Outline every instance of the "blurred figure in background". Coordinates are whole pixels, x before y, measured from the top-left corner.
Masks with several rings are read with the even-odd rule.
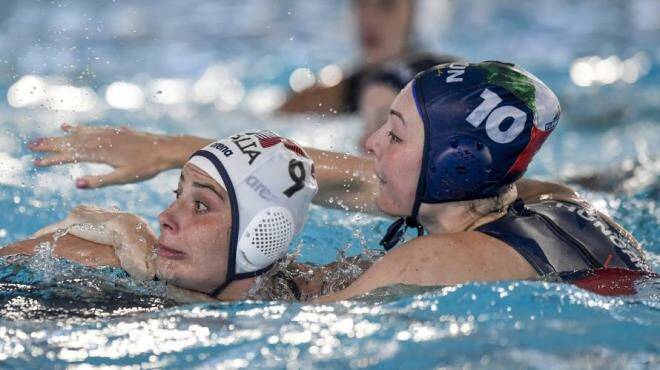
[[[330,87],[324,87],[316,85],[298,94],[291,96],[279,110],[286,113],[317,112],[324,112],[353,113],[358,110],[364,82],[368,75],[390,63],[406,63],[417,50],[413,37],[415,8],[418,4],[416,0],[352,0],[352,10],[355,16],[362,61],[360,65],[337,85]],[[453,61],[457,58],[449,56],[440,56],[436,63]],[[391,100],[384,105],[389,106]]]
[[[381,68],[367,74],[364,78],[359,94],[359,112],[363,127],[359,141],[359,149],[366,153],[365,144],[368,137],[374,132],[380,128],[390,115],[390,106],[396,96],[416,74],[436,65],[456,61],[456,58],[451,58],[444,55],[424,54],[418,54],[402,61],[388,64]]]
[[[35,161],[34,164],[39,167],[89,161],[97,163],[104,163],[114,167],[137,166],[150,169],[149,171],[129,174],[121,171],[99,176],[86,176],[75,181],[78,188],[94,188],[113,184],[146,179],[165,169],[175,168],[177,166],[162,166],[167,160],[154,163],[134,163],[132,157],[123,155],[121,151],[104,153],[98,152],[99,141],[109,149],[113,146],[112,142],[127,145],[135,144],[147,151],[152,150],[147,146],[143,146],[142,142],[150,142],[157,146],[160,141],[152,139],[149,133],[130,130],[128,127],[117,128],[84,126],[74,127],[64,123],[61,128],[68,135],[64,137],[50,137],[36,139],[29,144],[29,148],[34,151],[47,153],[48,155]],[[365,143],[368,137],[382,126],[390,114],[390,106],[398,93],[416,74],[433,66],[447,62],[445,56],[430,54],[418,54],[408,60],[397,63],[389,63],[384,68],[376,69],[365,75],[359,101],[359,112],[362,123],[362,128],[358,143],[359,149],[366,155]],[[184,142],[191,147],[205,145],[207,141],[191,136],[178,136],[176,140],[165,145],[178,146]],[[103,141],[98,138],[107,135],[111,136]],[[138,176],[130,180],[126,178],[132,176]]]

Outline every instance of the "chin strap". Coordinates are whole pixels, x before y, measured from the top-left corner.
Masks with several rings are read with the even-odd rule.
[[[219,286],[209,293],[206,293],[211,297],[215,298],[230,284],[235,281],[248,278],[259,276],[269,271],[277,262],[277,261],[265,267],[255,271],[249,272],[238,273],[232,272],[235,268],[235,263],[229,263],[228,265],[229,269],[224,283]]]
[[[216,298],[232,281],[232,280],[227,279],[224,283],[211,292],[207,294],[213,298]]]
[[[379,244],[383,246],[387,252],[388,251],[396,246],[402,239],[406,232],[408,228],[416,228],[419,236],[423,236],[424,232],[423,226],[418,222],[416,218],[412,217],[408,217],[404,218],[402,217],[393,222],[389,227],[387,231],[381,240]]]

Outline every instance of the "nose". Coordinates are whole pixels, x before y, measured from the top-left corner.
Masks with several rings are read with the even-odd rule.
[[[377,159],[381,155],[382,151],[382,139],[384,131],[384,125],[378,129],[371,134],[366,140],[365,146],[364,146],[368,153],[372,153]]]
[[[176,220],[175,213],[174,209],[176,205],[176,202],[159,214],[158,218],[161,230],[161,234],[167,232],[172,234],[176,234],[179,230],[178,222]]]

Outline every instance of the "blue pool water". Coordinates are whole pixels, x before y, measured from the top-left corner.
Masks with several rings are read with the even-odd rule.
[[[120,270],[86,268],[42,254],[28,259],[0,260],[0,368],[79,368],[83,365],[154,368],[417,368],[660,369],[660,280],[642,282],[633,296],[603,297],[572,286],[547,282],[504,282],[431,288],[391,287],[359,300],[319,306],[282,302],[248,302],[178,305],[164,297],[163,286],[155,282],[137,284]],[[78,165],[36,171],[24,143],[31,138],[56,133],[61,121],[130,126],[139,130],[217,137],[246,128],[265,127],[287,134],[306,144],[354,153],[359,121],[353,116],[265,116],[262,108],[287,90],[291,73],[299,67],[317,71],[331,62],[349,66],[357,51],[351,43],[347,4],[342,1],[164,1],[156,8],[137,1],[5,1],[0,12],[0,176],[0,246],[23,239],[41,227],[64,217],[73,206],[83,203],[118,208],[142,215],[156,228],[156,215],[169,204],[178,174],[173,170],[143,183],[90,191],[77,191],[72,180],[82,173],[108,170],[102,166]],[[425,24],[436,28],[419,30],[420,40],[431,48],[476,60],[497,59],[515,61],[541,77],[557,92],[563,107],[562,121],[529,170],[530,176],[565,181],[590,173],[608,173],[609,169],[637,162],[637,169],[620,178],[609,176],[608,191],[576,185],[581,194],[628,229],[646,248],[652,269],[660,273],[660,190],[658,183],[660,148],[660,26],[658,1],[533,1],[439,1],[426,1]],[[388,223],[387,219],[313,207],[308,225],[293,244],[303,262],[326,263],[336,260],[339,253],[354,255],[375,247]],[[234,84],[220,106],[188,100],[167,104],[148,89],[158,79],[173,79],[190,87],[212,66],[239,82],[243,92]],[[3,97],[26,75],[37,76],[48,84],[87,87],[95,94],[92,103],[56,94],[29,107]],[[116,81],[128,81],[146,89],[143,106],[134,110],[114,109],[106,98],[107,86]],[[616,82],[587,84],[570,70],[581,63],[607,82],[611,65],[621,67],[635,64],[636,77],[617,72]]]

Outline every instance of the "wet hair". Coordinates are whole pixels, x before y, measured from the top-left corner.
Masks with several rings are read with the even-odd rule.
[[[514,184],[510,184],[502,189],[498,195],[486,198],[463,201],[467,207],[468,213],[477,216],[483,216],[495,213],[505,212],[509,205],[515,201],[518,196],[517,188]]]

